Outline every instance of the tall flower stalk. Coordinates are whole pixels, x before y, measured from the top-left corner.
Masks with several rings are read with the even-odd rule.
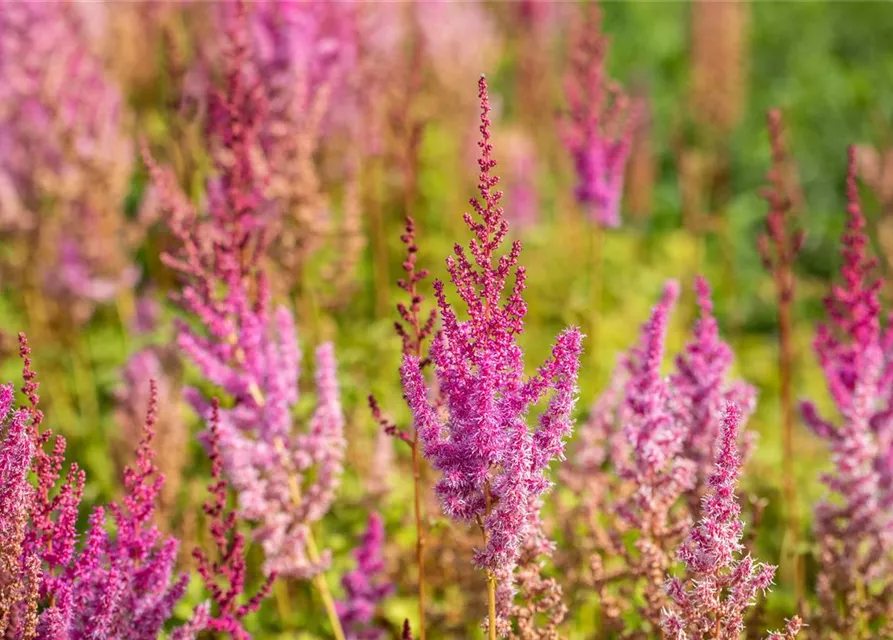
[[[196,328],[180,321],[176,341],[208,381],[229,394],[233,406],[219,411],[219,437],[224,469],[238,494],[240,516],[257,524],[253,535],[265,550],[265,573],[314,581],[337,639],[345,637],[324,575],[331,554],[318,548],[311,527],[325,515],[339,486],[344,452],[343,419],[332,344],[323,344],[316,349],[317,406],[304,433],[295,430],[291,414],[298,400],[300,354],[293,317],[284,306],[271,311],[266,274],[261,265],[268,243],[268,204],[255,160],[265,105],[260,87],[249,76],[246,18],[242,8],[228,32],[225,90],[211,97],[210,133],[216,174],[208,183],[208,210],[200,215],[176,187],[172,176],[147,160],[174,235],[181,245],[176,255],[164,254],[163,261],[181,274],[184,285],[178,301],[198,322]],[[213,416],[211,404],[199,391],[190,388],[186,397],[201,416],[210,421]]]
[[[576,399],[576,383],[582,336],[575,327],[560,334],[550,357],[532,378],[525,377],[522,351],[516,338],[523,330],[527,307],[523,298],[526,276],[525,268],[517,266],[522,244],[517,240],[507,254],[497,255],[509,229],[499,202],[503,194],[495,188],[499,179],[490,173],[497,163],[492,156],[490,109],[486,79],[482,76],[478,84],[481,107],[479,198],[470,200],[476,215],[466,213],[463,218],[473,234],[468,253],[458,243],[446,263],[451,280],[468,311],[468,320],[460,322],[455,308],[447,301],[443,283],[437,280],[434,286],[443,328],[429,351],[444,404],[441,411],[431,404],[419,357],[405,355],[402,368],[403,386],[426,457],[442,475],[435,488],[445,515],[460,523],[478,525],[484,545],[475,552],[474,562],[487,573],[489,638],[497,638],[498,615],[511,603],[513,572],[522,545],[528,535],[532,500],[551,487],[545,475],[551,460],[563,457],[564,442],[573,429],[571,415]],[[525,419],[528,410],[552,392],[537,429],[531,433]],[[514,273],[514,286],[507,288],[507,279]],[[497,585],[501,596],[497,604]]]
[[[421,304],[424,299],[418,289],[418,284],[428,276],[428,270],[418,268],[416,264],[418,249],[415,239],[415,221],[407,215],[405,232],[400,239],[406,247],[407,255],[402,266],[407,275],[398,281],[398,285],[409,295],[409,305],[399,301],[396,308],[401,319],[395,322],[395,330],[401,339],[403,355],[417,358],[425,367],[429,360],[424,357],[425,343],[432,335],[437,317],[436,309],[431,309],[427,316],[422,315]],[[425,639],[425,572],[424,563],[425,543],[424,516],[422,502],[421,459],[419,432],[414,428],[411,435],[401,430],[383,414],[374,396],[370,394],[369,399],[370,408],[376,421],[385,432],[407,443],[411,447],[414,495],[413,506],[416,531],[416,558],[418,569],[417,583],[419,618],[418,632],[420,640]]]
[[[800,521],[794,474],[794,413],[791,389],[794,361],[792,309],[796,283],[794,265],[803,243],[804,233],[796,226],[789,179],[789,160],[784,138],[784,131],[781,111],[771,110],[768,117],[768,126],[772,152],[772,166],[768,175],[769,185],[762,193],[769,206],[765,232],[759,237],[758,248],[765,268],[773,277],[777,297],[780,397],[782,420],[783,485],[785,499],[787,548],[791,549],[795,592],[798,601],[802,606],[804,595],[804,565],[799,551]]]
[[[573,36],[568,70],[565,80],[567,111],[561,130],[565,146],[573,161],[576,177],[574,196],[583,216],[591,223],[590,270],[590,302],[591,324],[589,328],[592,358],[597,357],[598,338],[597,333],[598,317],[601,312],[604,229],[620,226],[620,208],[625,168],[631,147],[634,117],[629,100],[621,86],[607,76],[606,67],[609,39],[601,31],[601,12],[596,4],[589,2]]]
[[[874,273],[878,261],[868,255],[869,241],[857,190],[855,149],[850,147],[847,180],[847,221],[842,240],[842,282],[834,286],[825,301],[829,323],[817,329],[814,345],[831,396],[842,419],[838,427],[821,417],[812,402],[800,405],[806,425],[829,445],[835,469],[822,478],[831,495],[815,507],[815,533],[818,541],[820,565],[817,588],[821,610],[816,617],[816,625],[840,638],[868,638],[874,635],[874,626],[893,615],[893,456],[893,333],[889,326],[882,327],[879,294],[883,282]]]
[[[767,591],[772,583],[776,567],[755,561],[749,555],[741,558],[743,525],[740,516],[741,509],[735,494],[740,474],[741,460],[738,454],[738,436],[741,414],[737,406],[731,403],[725,407],[714,469],[709,479],[710,491],[704,500],[701,519],[692,529],[677,554],[689,574],[685,580],[675,577],[667,581],[666,590],[674,604],[662,612],[663,635],[670,640],[737,640],[744,630],[744,611],[755,603],[758,593]],[[794,618],[787,630],[791,639],[799,630],[799,619]]]

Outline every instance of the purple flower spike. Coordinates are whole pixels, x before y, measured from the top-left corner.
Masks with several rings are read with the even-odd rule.
[[[241,3],[228,33],[225,89],[214,95],[211,134],[217,177],[208,184],[208,210],[199,214],[178,189],[172,175],[146,160],[180,247],[176,255],[164,255],[165,262],[180,273],[185,283],[178,302],[197,321],[193,327],[181,321],[176,342],[207,380],[232,397],[232,406],[219,411],[218,437],[223,468],[239,497],[239,516],[256,523],[255,537],[266,553],[265,573],[309,578],[328,567],[328,553],[317,556],[307,543],[309,527],[327,512],[339,484],[345,443],[333,345],[324,343],[316,351],[317,408],[304,432],[294,428],[292,412],[298,401],[300,354],[293,315],[283,306],[271,311],[266,272],[262,267],[271,231],[263,180],[254,164],[267,105],[250,74],[248,21]],[[213,414],[211,403],[195,389],[186,389],[186,396],[196,411],[210,423]]]
[[[755,603],[759,592],[766,592],[772,584],[776,567],[753,561],[749,555],[741,558],[743,524],[740,519],[740,509],[735,492],[737,488],[741,465],[737,444],[741,413],[736,405],[729,403],[724,409],[714,469],[708,480],[710,491],[704,500],[701,518],[678,551],[678,557],[686,565],[687,579],[672,578],[667,582],[666,590],[673,603],[672,607],[663,611],[662,627],[667,638],[682,640],[708,637],[731,640],[739,638],[744,629],[744,611]]]
[[[620,227],[620,203],[622,195],[625,166],[629,156],[635,115],[631,110],[630,103],[622,88],[607,77],[605,65],[609,41],[601,32],[600,9],[594,4],[589,4],[587,18],[580,21],[573,41],[569,71],[565,80],[565,91],[568,104],[568,113],[563,124],[564,142],[573,160],[577,178],[575,197],[592,222],[608,227]]]
[[[354,552],[358,567],[344,575],[341,582],[346,594],[346,600],[337,602],[336,608],[349,640],[375,640],[385,637],[386,632],[372,624],[374,615],[380,602],[394,591],[393,584],[381,580],[385,567],[382,556],[384,543],[384,524],[380,515],[372,512],[369,518],[367,529],[363,536],[360,544]]]
[[[818,326],[814,345],[832,397],[842,418],[839,427],[821,417],[812,402],[800,404],[805,423],[820,438],[828,442],[835,470],[822,478],[833,497],[820,502],[815,508],[815,532],[820,546],[821,570],[818,581],[818,594],[824,610],[818,622],[849,638],[861,627],[861,616],[845,614],[835,603],[865,599],[861,604],[870,619],[890,618],[889,595],[893,587],[893,494],[893,336],[889,322],[882,329],[879,291],[883,282],[873,273],[878,261],[868,255],[869,240],[857,193],[855,151],[850,147],[847,180],[848,218],[842,241],[842,284],[833,286],[825,302],[830,324]],[[866,581],[880,581],[878,592],[862,589]]]
[[[446,263],[452,282],[468,310],[469,320],[460,321],[455,308],[447,300],[442,281],[434,284],[443,327],[430,352],[445,410],[442,414],[431,404],[418,357],[405,355],[401,371],[404,390],[425,455],[442,475],[435,489],[445,514],[458,522],[479,525],[486,545],[475,554],[475,563],[498,575],[511,575],[529,528],[532,499],[550,489],[545,474],[552,460],[563,458],[564,441],[572,431],[572,412],[576,399],[576,383],[582,336],[574,327],[559,335],[550,358],[531,379],[525,377],[522,351],[516,338],[523,330],[527,307],[522,295],[525,285],[525,268],[516,267],[522,244],[515,242],[507,255],[495,255],[509,229],[499,202],[503,193],[494,189],[499,179],[490,173],[496,164],[492,152],[487,85],[483,76],[479,81],[481,112],[480,200],[471,200],[476,216],[466,213],[464,219],[473,234],[468,253],[458,244]],[[530,407],[552,393],[537,429],[531,433],[525,420]],[[506,282],[514,270],[514,285],[509,289]]]

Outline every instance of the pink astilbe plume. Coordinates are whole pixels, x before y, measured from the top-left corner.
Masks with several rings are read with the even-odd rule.
[[[458,243],[454,255],[446,260],[451,280],[468,311],[468,320],[460,321],[454,308],[447,300],[442,281],[434,282],[443,327],[430,352],[445,410],[439,413],[429,401],[428,390],[418,357],[405,355],[402,370],[403,385],[426,456],[442,475],[435,488],[445,514],[460,523],[479,525],[486,544],[475,553],[475,563],[492,574],[510,575],[529,529],[530,499],[548,491],[550,484],[545,475],[552,460],[563,458],[564,441],[572,431],[571,413],[576,399],[576,382],[582,335],[575,327],[559,335],[550,358],[532,378],[525,377],[522,351],[516,338],[523,330],[527,307],[522,295],[525,285],[525,269],[516,266],[522,245],[515,241],[509,253],[496,257],[509,229],[499,202],[503,193],[494,189],[499,179],[490,173],[495,166],[490,139],[490,108],[485,77],[478,82],[481,105],[479,200],[471,200],[476,216],[466,213],[464,219],[474,236],[469,245],[470,257]],[[531,432],[525,419],[530,408],[544,398],[553,391],[536,430]],[[507,290],[506,281],[514,270],[514,285]]]
[[[208,185],[209,209],[200,216],[176,188],[172,175],[149,162],[151,173],[170,217],[172,230],[181,245],[177,256],[163,255],[165,262],[180,273],[184,281],[180,305],[198,321],[196,329],[182,321],[178,326],[178,344],[207,380],[231,396],[232,407],[220,410],[219,435],[223,466],[239,498],[240,516],[258,523],[254,534],[265,550],[266,572],[308,578],[327,567],[328,556],[307,548],[308,527],[326,513],[340,480],[344,446],[343,421],[332,344],[325,343],[316,349],[318,404],[305,433],[295,430],[291,412],[297,402],[300,353],[292,314],[283,306],[270,313],[267,280],[261,264],[269,228],[263,184],[253,161],[265,106],[258,85],[251,83],[246,64],[248,54],[245,15],[240,12],[230,29],[225,90],[216,96],[211,128],[217,174]],[[196,389],[189,389],[186,396],[206,421],[211,419],[211,405]]]
[[[711,472],[716,455],[715,451],[721,430],[723,407],[729,402],[734,402],[744,414],[742,422],[746,422],[755,407],[756,391],[752,386],[741,380],[729,381],[729,373],[735,357],[729,345],[720,337],[718,324],[714,315],[709,283],[702,277],[698,277],[694,284],[701,316],[695,323],[690,340],[683,351],[675,359],[675,370],[670,377],[670,382],[678,399],[679,420],[686,426],[682,450],[683,456],[694,463],[697,476],[694,494],[697,499],[706,491],[705,481]],[[746,460],[752,448],[752,433],[748,433],[742,457]]]
[[[807,426],[819,437],[827,441],[835,468],[822,479],[833,496],[820,502],[815,508],[815,533],[820,545],[820,570],[817,588],[823,608],[819,623],[843,637],[860,637],[869,621],[893,615],[893,496],[893,335],[889,323],[882,329],[879,290],[883,282],[873,273],[878,262],[869,255],[865,220],[860,207],[855,171],[855,151],[850,148],[847,179],[847,224],[842,240],[842,284],[834,285],[825,303],[830,324],[818,326],[814,345],[831,394],[841,418],[839,427],[822,418],[813,404],[805,401],[800,407]],[[866,581],[874,587],[865,589]]]
[[[609,41],[601,32],[601,11],[594,2],[581,9],[587,13],[579,22],[573,36],[569,62],[570,66],[565,79],[565,89],[568,111],[562,123],[562,132],[565,144],[573,160],[577,181],[574,196],[592,222],[607,227],[618,227],[620,223],[620,203],[622,195],[625,167],[630,151],[635,114],[631,109],[630,102],[620,86],[607,76],[605,65]]]
[[[384,629],[376,627],[373,621],[378,607],[382,600],[393,592],[394,586],[383,577],[384,569],[383,550],[385,533],[383,520],[379,514],[373,512],[369,517],[367,529],[363,535],[359,546],[354,550],[353,554],[357,562],[356,568],[344,575],[341,581],[346,596],[345,600],[336,602],[336,609],[348,638],[355,640],[377,640],[385,637],[386,633]]]
[[[84,480],[84,473],[72,464],[64,482],[58,483],[64,460],[65,442],[57,437],[51,454],[43,448],[49,440],[49,432],[38,430],[42,417],[38,407],[37,384],[30,362],[30,351],[24,336],[20,334],[25,383],[23,390],[31,406],[14,411],[7,427],[0,459],[0,498],[8,509],[3,511],[4,542],[0,560],[3,569],[17,569],[15,576],[0,570],[0,596],[7,598],[1,619],[10,637],[67,640],[101,637],[123,637],[148,640],[156,638],[186,589],[186,576],[175,577],[173,570],[179,543],[176,539],[163,536],[153,523],[156,500],[164,481],[153,462],[152,442],[158,396],[153,381],[148,413],[135,464],[124,472],[125,495],[120,503],[94,509],[83,544],[79,544],[76,524]],[[37,478],[37,487],[22,483],[23,465],[29,463]],[[11,388],[0,388],[0,409],[11,410]],[[19,439],[25,426],[30,446],[25,447]],[[27,506],[13,504],[15,498],[28,497]],[[114,528],[107,528],[106,511],[111,511]],[[18,558],[10,558],[10,549],[18,550]],[[9,590],[11,577],[19,583]]]
[[[718,325],[713,315],[708,282],[700,277],[694,281],[701,313],[684,350],[675,357],[675,367],[668,377],[661,375],[669,316],[680,292],[677,282],[669,281],[648,322],[643,325],[638,344],[621,356],[610,386],[596,404],[582,429],[580,448],[567,477],[573,490],[581,495],[582,508],[593,528],[595,553],[591,558],[592,583],[602,600],[603,630],[632,630],[623,614],[634,607],[642,624],[653,634],[660,628],[661,611],[669,602],[661,584],[675,560],[675,550],[699,515],[701,497],[708,491],[723,421],[723,408],[731,401],[742,403],[748,415],[754,407],[754,390],[744,382],[728,380],[734,353],[720,337]],[[749,452],[752,442],[745,436],[745,447]],[[630,546],[628,537],[635,536]],[[635,596],[641,591],[643,600]]]
[[[203,508],[208,519],[211,536],[217,551],[216,560],[199,547],[192,551],[197,564],[197,569],[211,598],[197,607],[190,620],[173,633],[172,640],[193,640],[202,631],[227,633],[236,640],[246,640],[252,638],[243,625],[243,618],[258,609],[269,593],[276,578],[276,573],[270,573],[252,597],[244,598],[247,567],[245,556],[246,538],[238,529],[237,514],[227,508],[228,485],[223,476],[223,462],[219,444],[219,428],[221,417],[219,404],[216,398],[212,400],[208,443],[209,455],[212,466],[209,490],[210,495]]]
[[[744,614],[747,608],[754,605],[758,594],[769,590],[775,573],[775,567],[754,561],[750,556],[741,557],[743,524],[740,518],[741,509],[735,493],[740,475],[741,462],[738,452],[738,436],[741,414],[737,406],[731,403],[725,406],[714,469],[708,480],[710,491],[704,499],[701,519],[693,528],[678,552],[678,558],[687,566],[686,580],[674,577],[667,582],[666,589],[674,604],[663,611],[662,627],[666,638],[674,640],[700,639],[737,640],[744,630]]]

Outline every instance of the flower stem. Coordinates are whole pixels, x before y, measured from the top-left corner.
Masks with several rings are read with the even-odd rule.
[[[338,640],[345,640],[344,632],[338,615],[336,610],[334,601],[325,578],[324,573],[320,572],[313,577],[312,581],[320,595],[325,609],[330,621],[335,639]],[[313,563],[318,563],[321,559],[312,532],[308,526],[306,541],[308,556]]]
[[[497,640],[496,627],[496,588],[497,582],[496,577],[492,570],[487,570],[487,577],[488,603],[488,614],[489,618],[488,633],[489,640]]]
[[[778,318],[779,324],[779,354],[780,398],[782,414],[783,485],[786,509],[786,526],[792,564],[795,597],[799,608],[804,600],[804,581],[802,557],[799,550],[799,514],[793,468],[794,447],[793,436],[793,405],[791,395],[791,384],[793,364],[792,326],[791,311],[793,274],[789,268],[780,270],[781,283],[779,298]]]
[[[488,612],[488,636],[489,640],[497,640],[496,627],[496,592],[497,580],[495,574],[491,569],[487,569],[487,576]],[[490,516],[492,505],[489,480],[485,483],[486,516]],[[488,535],[483,523],[481,521],[481,530],[483,535],[485,549],[488,543]]]
[[[599,344],[598,332],[602,309],[603,287],[603,257],[604,230],[600,224],[593,222],[591,237],[590,258],[591,262],[590,281],[590,314],[591,312],[588,341],[591,361],[597,382],[599,380],[598,353]]]
[[[412,457],[414,488],[414,511],[417,537],[416,544],[416,551],[418,570],[418,605],[419,615],[418,632],[420,640],[425,640],[426,635],[425,628],[425,584],[424,561],[425,537],[423,527],[423,520],[421,498],[421,482],[418,432],[415,433],[412,443]]]

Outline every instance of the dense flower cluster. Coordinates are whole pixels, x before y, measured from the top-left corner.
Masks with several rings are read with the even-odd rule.
[[[164,255],[165,262],[185,277],[180,304],[202,324],[198,330],[181,321],[177,341],[208,381],[222,389],[233,398],[233,407],[220,410],[219,438],[225,469],[239,496],[241,516],[257,522],[256,536],[266,550],[266,571],[310,578],[327,565],[327,556],[320,557],[306,542],[309,524],[319,519],[327,510],[339,481],[344,443],[342,435],[343,424],[332,345],[325,344],[316,349],[318,405],[305,434],[293,429],[292,410],[297,401],[300,354],[292,313],[282,306],[271,313],[266,277],[261,264],[270,227],[264,215],[267,203],[254,158],[265,103],[257,85],[251,84],[245,61],[249,59],[243,13],[238,16],[230,29],[225,92],[214,95],[211,128],[218,174],[208,184],[208,211],[200,216],[175,187],[172,176],[150,163],[152,175],[181,246],[177,256]],[[189,389],[186,396],[205,420],[211,417],[210,403],[196,390]],[[315,479],[304,487],[302,481],[313,467]]]
[[[356,568],[344,575],[341,582],[345,592],[346,599],[336,603],[336,609],[349,638],[356,640],[377,640],[385,636],[384,630],[376,627],[373,623],[373,619],[380,602],[393,592],[394,586],[381,578],[385,568],[382,555],[385,538],[384,524],[380,514],[372,513],[369,517],[367,528],[358,547],[354,550],[353,554],[357,562]]]
[[[174,632],[172,640],[194,640],[200,631],[211,631],[228,633],[236,640],[247,640],[252,637],[245,629],[242,621],[244,617],[258,609],[262,601],[268,594],[276,577],[275,573],[270,574],[254,595],[242,602],[245,589],[247,566],[245,559],[245,537],[238,529],[236,513],[226,508],[228,484],[222,476],[223,466],[219,443],[220,410],[218,402],[213,399],[210,419],[209,454],[211,462],[211,482],[208,488],[210,495],[203,508],[210,522],[209,530],[217,552],[217,558],[212,560],[211,556],[200,548],[193,549],[193,556],[198,564],[197,571],[202,578],[210,598],[197,607],[189,621]]]
[[[568,112],[563,127],[564,141],[573,161],[577,177],[576,199],[593,223],[608,227],[620,226],[620,201],[622,196],[625,167],[630,151],[634,118],[629,101],[621,87],[606,77],[605,64],[609,42],[600,29],[600,10],[594,3],[588,6],[587,18],[578,23],[565,84]]]
[[[735,494],[740,474],[741,461],[737,450],[741,413],[737,406],[730,403],[725,408],[714,469],[709,478],[710,493],[704,499],[701,518],[678,551],[678,557],[686,567],[689,576],[685,581],[674,577],[669,580],[666,587],[674,606],[663,611],[662,627],[666,637],[675,640],[706,638],[736,640],[744,630],[744,611],[753,605],[759,592],[768,590],[775,574],[775,567],[754,561],[749,555],[739,559],[743,526],[740,518],[741,509]]]
[[[527,308],[523,298],[525,270],[516,266],[522,245],[515,241],[509,253],[496,259],[496,252],[509,229],[499,204],[502,193],[494,189],[499,179],[491,175],[493,166],[487,86],[483,76],[479,82],[481,106],[480,200],[471,200],[479,221],[467,213],[464,220],[475,236],[469,245],[471,259],[458,244],[446,264],[453,283],[468,309],[469,321],[460,321],[453,306],[447,302],[443,282],[434,283],[443,327],[430,352],[447,415],[444,421],[428,400],[428,391],[417,356],[405,356],[402,372],[403,385],[427,459],[443,474],[435,489],[446,515],[459,522],[480,525],[486,545],[475,556],[476,563],[492,572],[510,572],[529,532],[530,500],[550,488],[544,473],[553,459],[561,457],[565,440],[572,430],[571,414],[576,398],[576,377],[582,337],[575,328],[560,334],[549,359],[531,379],[524,376],[523,353],[515,338],[522,330]],[[553,394],[535,432],[531,433],[525,419],[528,408],[542,399],[551,390]],[[501,297],[514,268],[515,282],[503,303]]]
[[[867,253],[869,243],[856,185],[855,151],[850,148],[847,181],[847,222],[842,243],[842,283],[833,287],[825,302],[830,324],[818,326],[814,345],[831,394],[842,420],[837,428],[821,417],[812,402],[801,404],[806,425],[819,437],[827,441],[836,469],[822,478],[833,496],[817,504],[815,512],[815,533],[820,545],[821,569],[817,590],[823,605],[821,623],[845,637],[857,637],[868,620],[890,616],[893,595],[893,479],[893,331],[881,326],[879,292],[883,282],[872,274],[878,262]],[[880,582],[875,589],[864,590],[863,581]],[[849,614],[841,613],[838,604],[843,602]]]
[[[64,461],[65,441],[57,435],[51,454],[42,448],[49,440],[49,431],[39,431],[42,415],[37,408],[37,385],[30,367],[30,352],[22,335],[22,352],[25,362],[23,391],[32,404],[28,407],[14,408],[12,385],[0,387],[0,409],[3,425],[0,458],[0,528],[5,536],[0,559],[0,623],[8,637],[62,640],[90,637],[121,637],[154,640],[186,589],[187,577],[173,575],[179,541],[163,535],[153,523],[156,502],[164,480],[154,463],[152,447],[157,407],[157,391],[153,381],[143,435],[134,464],[124,471],[125,494],[120,503],[93,509],[84,543],[79,545],[76,524],[84,483],[84,473],[73,463],[63,484],[57,484]],[[36,488],[27,481],[29,468],[37,478]],[[109,530],[106,511],[111,512],[114,528]]]

